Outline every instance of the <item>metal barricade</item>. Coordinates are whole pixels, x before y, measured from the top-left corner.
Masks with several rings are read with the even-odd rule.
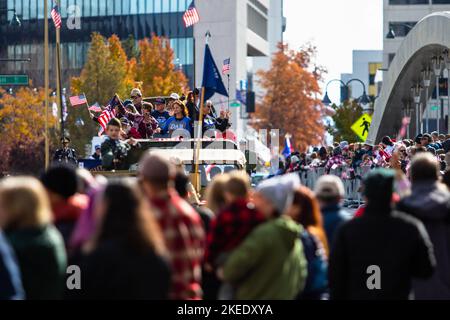
[[[343,183],[346,195],[344,201],[344,206],[355,208],[359,207],[363,202],[361,191],[362,181],[367,173],[371,170],[371,166],[365,166],[354,168],[347,165],[343,165],[336,168],[331,168],[329,174],[339,177]],[[305,170],[299,171],[300,180],[303,185],[311,189],[313,189],[320,176],[327,174],[324,167],[312,167]]]

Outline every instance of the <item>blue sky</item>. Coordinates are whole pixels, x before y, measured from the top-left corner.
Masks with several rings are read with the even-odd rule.
[[[298,48],[309,41],[316,45],[318,50],[317,62],[328,69],[328,73],[325,78],[325,82],[322,86],[330,79],[339,78],[341,73],[348,73],[352,71],[352,50],[381,50],[383,45],[383,0],[284,0],[284,14],[287,19],[287,27],[284,37],[284,41],[289,43],[292,48]],[[339,84],[329,86],[329,94],[332,101],[337,101],[339,97]]]

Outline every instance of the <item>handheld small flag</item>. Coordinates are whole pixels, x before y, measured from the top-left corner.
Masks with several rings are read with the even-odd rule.
[[[228,97],[228,93],[224,85],[218,68],[214,60],[210,49],[208,44],[206,44],[205,48],[204,65],[202,85],[205,89],[205,101],[209,99],[216,93],[218,93],[227,97]]]
[[[55,5],[51,11],[51,16],[55,26],[57,29],[61,28],[62,23],[61,16],[59,12],[59,9],[57,5]]]
[[[88,109],[91,111],[98,112],[102,112],[102,110],[100,106],[99,107],[98,103],[95,103],[95,104],[89,107]]]
[[[111,111],[107,109],[106,108],[98,118],[98,121],[101,127],[101,132],[105,131],[108,123],[111,119],[115,117],[115,111],[113,110]]]
[[[192,1],[187,10],[184,14],[183,17],[184,24],[186,28],[187,28],[199,22],[200,19],[199,16],[198,12],[195,6],[194,1]]]
[[[286,158],[290,156],[293,150],[291,145],[290,136],[287,135],[285,138],[285,142],[283,152],[282,150],[282,155]]]
[[[69,99],[72,106],[75,106],[87,103],[87,100],[84,94],[80,94],[82,95],[74,96],[70,97]]]
[[[116,116],[116,111],[113,109],[117,106],[121,106],[123,109],[123,106],[119,98],[116,94],[109,102],[106,107],[98,118],[98,121],[101,127],[101,129],[99,133],[100,136],[102,132],[106,130],[106,127],[109,121]]]
[[[230,70],[230,58],[227,58],[226,60],[225,58],[222,69],[222,74],[227,75],[225,74],[229,74]]]

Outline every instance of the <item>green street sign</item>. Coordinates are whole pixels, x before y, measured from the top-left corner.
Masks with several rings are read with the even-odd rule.
[[[0,86],[14,86],[12,85],[21,86],[28,86],[29,84],[29,79],[28,75],[0,75]]]
[[[431,108],[431,111],[437,111],[439,108],[439,106],[431,106],[430,110]]]
[[[240,107],[240,103],[238,102],[234,102],[230,104],[230,107]]]

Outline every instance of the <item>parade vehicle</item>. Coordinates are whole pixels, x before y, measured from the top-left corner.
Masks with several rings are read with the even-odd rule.
[[[206,186],[211,179],[217,174],[228,172],[234,170],[248,170],[248,152],[242,152],[234,141],[225,139],[190,139],[168,138],[157,138],[155,139],[141,139],[137,140],[138,146],[131,149],[128,153],[126,158],[128,170],[115,170],[107,171],[102,169],[101,160],[84,159],[80,160],[80,166],[91,171],[95,175],[101,174],[107,177],[124,176],[136,176],[138,168],[139,161],[146,152],[155,153],[162,156],[183,167],[186,173],[191,174],[195,171],[196,146],[200,141],[201,147],[199,150],[199,170],[201,185],[202,188]]]

